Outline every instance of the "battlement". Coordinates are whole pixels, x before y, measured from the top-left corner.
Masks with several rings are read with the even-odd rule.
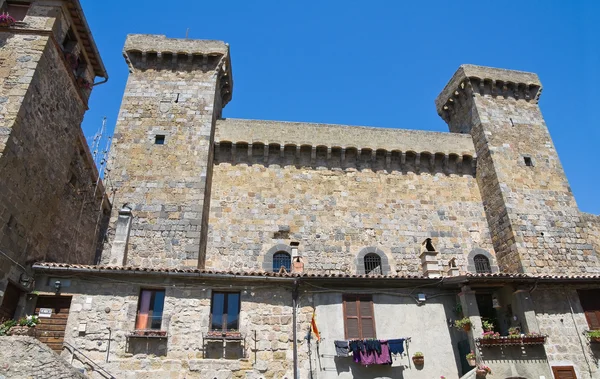
[[[508,98],[530,102],[537,103],[542,90],[542,86],[538,76],[534,73],[472,65],[461,65],[448,83],[435,100],[437,112],[449,124],[452,115],[458,113],[459,108],[471,97],[475,95]]]
[[[307,167],[320,167],[350,169],[369,169],[375,171],[423,172],[468,175],[474,175],[476,166],[475,151],[470,135],[397,129],[305,123],[256,120],[230,119],[217,120],[217,127],[215,139],[215,164],[224,162],[270,165],[293,165]]]
[[[223,108],[232,97],[233,82],[229,49],[229,45],[223,41],[211,40],[199,40],[168,38],[163,35],[153,35],[131,34],[127,36],[123,51],[123,55],[129,67],[130,72],[152,70],[158,71],[162,70],[175,71],[193,71],[200,70],[204,72],[213,71],[218,72]]]

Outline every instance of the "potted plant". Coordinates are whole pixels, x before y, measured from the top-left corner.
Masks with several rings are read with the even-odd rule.
[[[424,365],[424,356],[422,352],[415,352],[412,358],[414,364],[418,366],[420,366]]]
[[[34,327],[40,322],[38,316],[32,315],[28,315],[30,316],[25,316],[18,320],[16,324],[10,329],[9,334],[12,335],[23,335],[32,336],[34,332]]]
[[[587,336],[590,338],[590,342],[596,343],[600,343],[600,330],[592,330],[587,332]]]
[[[15,20],[13,17],[7,14],[0,14],[0,26],[3,27],[9,27],[14,25],[16,21]]]
[[[492,374],[492,372],[490,368],[488,366],[484,365],[479,365],[476,370],[476,379],[484,379],[486,378],[488,374]]]
[[[471,329],[471,324],[472,326],[471,320],[467,317],[465,317],[461,319],[455,321],[455,327],[458,329],[462,329],[466,332],[469,332]]]
[[[483,330],[487,332],[495,330],[494,329],[494,323],[490,321],[484,320],[482,320],[482,326]]]
[[[500,334],[497,332],[490,331],[482,333],[482,337],[479,341],[481,345],[491,345],[500,343]]]
[[[534,344],[541,344],[545,343],[546,336],[540,334],[535,332],[529,332],[524,335],[522,339],[523,343]]]
[[[469,365],[473,367],[476,366],[476,354],[473,352],[475,351],[472,351],[466,355],[466,359],[467,359]]]

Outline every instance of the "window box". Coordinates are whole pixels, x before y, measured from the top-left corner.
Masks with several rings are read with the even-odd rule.
[[[205,339],[222,340],[242,340],[243,338],[242,334],[240,332],[234,331],[229,331],[225,332],[218,330],[220,331],[210,331],[205,334]]]
[[[543,335],[541,336],[524,336],[523,339],[523,343],[526,344],[544,344],[546,341],[546,337],[548,336]]]
[[[514,345],[520,345],[525,344],[530,345],[541,344],[545,344],[547,336],[521,336],[517,337],[499,336],[495,337],[483,338],[476,339],[476,342],[481,346],[491,346]]]
[[[167,336],[167,332],[162,330],[133,330],[127,337],[134,338],[138,337],[143,338],[166,338]]]

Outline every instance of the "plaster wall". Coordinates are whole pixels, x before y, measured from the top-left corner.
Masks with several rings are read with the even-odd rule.
[[[335,357],[334,340],[345,340],[342,293],[314,294],[317,321],[322,340],[319,346],[320,358],[313,354],[318,363],[317,379],[338,378],[384,378],[425,379],[438,378],[443,375],[449,378],[459,377],[459,358],[455,348],[456,343],[465,336],[455,331],[448,325],[447,320],[455,317],[452,310],[455,304],[455,294],[433,296],[422,306],[416,305],[415,300],[408,296],[398,296],[378,294],[373,295],[375,323],[377,339],[411,338],[408,349],[401,357],[394,358],[392,366],[362,366],[353,362],[352,357],[346,358]],[[411,360],[412,354],[418,351],[424,352],[425,362],[423,368],[416,368]]]

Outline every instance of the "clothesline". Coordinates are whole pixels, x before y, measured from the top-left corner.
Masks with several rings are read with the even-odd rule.
[[[392,365],[392,355],[402,354],[405,350],[405,343],[408,350],[408,343],[412,337],[407,337],[403,338],[391,339],[386,340],[368,339],[338,340],[334,342],[337,357],[348,357],[351,352],[354,362],[359,363],[366,366],[375,364],[388,365]]]

